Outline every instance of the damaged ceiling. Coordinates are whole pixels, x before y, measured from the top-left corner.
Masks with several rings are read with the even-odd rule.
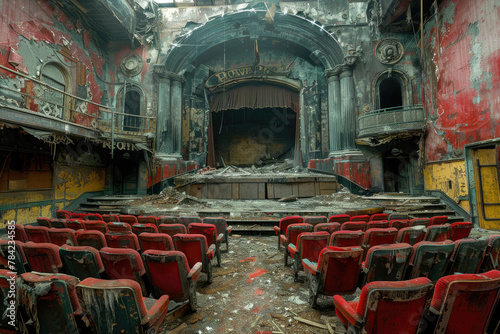
[[[142,1],[138,2],[125,0],[72,0],[68,1],[58,0],[48,0],[55,6],[60,8],[68,17],[73,18],[77,26],[80,24],[90,31],[98,44],[113,42],[120,44],[125,44],[136,45],[153,42],[158,21],[157,5],[151,1]]]

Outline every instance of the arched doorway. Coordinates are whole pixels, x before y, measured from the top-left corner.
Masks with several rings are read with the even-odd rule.
[[[328,121],[325,116],[328,112],[328,88],[324,71],[344,62],[344,53],[332,34],[321,26],[299,16],[277,11],[270,25],[258,24],[265,19],[267,12],[264,6],[222,15],[198,26],[190,25],[188,33],[176,39],[173,47],[166,52],[163,73],[158,72],[158,124],[169,124],[168,120],[174,119],[179,120],[178,127],[183,130],[169,133],[177,138],[168,137],[167,125],[156,132],[157,158],[166,162],[178,157],[214,166],[228,164],[224,156],[238,164],[249,165],[263,157],[281,159],[293,156],[297,165],[310,160],[328,156]],[[222,108],[216,112],[212,111],[213,99],[218,93],[227,93],[240,85],[257,84],[291,88],[297,100],[296,107],[289,107],[278,104],[261,106],[241,106],[237,108]],[[252,158],[235,160],[225,153],[220,154],[214,151],[232,150],[235,154],[242,149],[243,142],[253,142],[246,139],[269,133],[263,126],[275,118],[273,112],[284,116],[289,121],[286,125],[287,132],[281,132],[271,144],[260,145],[256,139],[252,148],[255,152]],[[208,78],[217,74],[223,75],[231,71],[238,72],[231,87],[226,80],[210,87],[206,85]],[[244,129],[251,134],[244,139],[238,128],[243,129],[251,116],[261,120],[251,119],[256,127]],[[228,148],[227,138],[220,137],[232,131],[233,144]],[[169,150],[169,143],[180,143],[177,150]],[[175,91],[182,94],[182,104],[174,90],[178,84],[183,86]],[[283,83],[293,80],[295,88]],[[162,99],[162,91],[171,91]],[[280,122],[274,125],[281,130]]]
[[[379,89],[380,109],[384,109],[396,107],[402,107],[403,103],[402,89],[400,80],[394,77],[389,77],[384,79],[380,82]]]

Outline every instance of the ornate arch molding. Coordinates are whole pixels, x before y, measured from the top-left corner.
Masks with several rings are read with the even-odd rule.
[[[264,22],[267,11],[253,9],[227,14],[211,20],[206,23],[195,28],[177,39],[167,53],[165,66],[168,71],[176,73],[181,73],[188,68],[189,64],[194,63],[197,57],[210,48],[233,39],[251,36],[273,38],[287,40],[301,45],[311,52],[324,69],[331,69],[337,64],[344,63],[344,53],[336,40],[330,33],[315,22],[299,16],[277,12],[274,18],[273,28],[269,29]]]
[[[398,70],[388,69],[388,70],[381,72],[374,77],[372,89],[373,94],[372,97],[373,105],[373,109],[380,109],[380,85],[383,80],[389,78],[396,78],[400,82],[401,86],[402,99],[403,105],[408,105],[412,104],[412,95],[411,91],[410,82],[407,76],[404,72]]]

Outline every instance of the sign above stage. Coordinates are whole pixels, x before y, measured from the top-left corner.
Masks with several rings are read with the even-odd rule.
[[[230,81],[246,78],[264,77],[275,76],[286,76],[291,72],[277,72],[265,67],[261,65],[254,66],[242,67],[216,73],[209,77],[206,83],[206,88],[211,88],[219,86],[225,84]]]

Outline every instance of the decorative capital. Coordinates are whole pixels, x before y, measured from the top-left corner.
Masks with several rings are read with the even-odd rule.
[[[153,67],[153,73],[158,77],[168,79],[172,81],[178,81],[182,83],[186,82],[185,81],[184,77],[181,75],[166,70],[165,66],[162,64],[154,64]]]

